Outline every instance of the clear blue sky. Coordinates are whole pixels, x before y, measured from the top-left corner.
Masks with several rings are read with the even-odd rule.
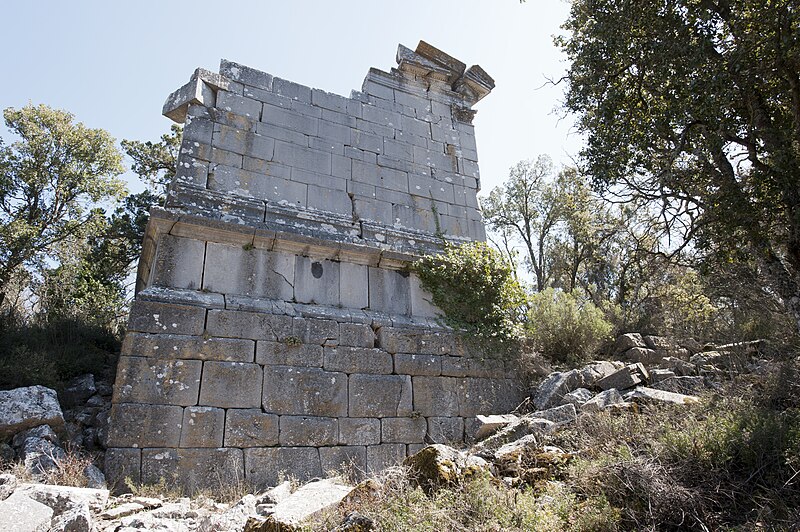
[[[551,41],[568,15],[569,3],[562,0],[528,0],[524,5],[515,0],[408,0],[400,2],[359,0],[253,1],[249,2],[141,0],[10,1],[3,6],[5,24],[0,36],[5,72],[0,95],[0,107],[20,107],[30,101],[68,110],[88,126],[105,128],[118,139],[154,140],[169,129],[170,121],[159,114],[166,96],[186,82],[196,66],[217,71],[220,58],[230,59],[284,78],[344,95],[359,87],[369,67],[392,68],[398,42],[413,48],[421,38],[469,64],[480,64],[496,81],[496,90],[476,106],[479,112],[475,120],[484,194],[503,181],[514,162],[548,152],[556,162],[567,163],[580,147],[581,139],[573,130],[571,117],[561,121],[554,111],[562,97],[563,87],[547,86],[546,79],[559,79],[566,66],[562,55]]]

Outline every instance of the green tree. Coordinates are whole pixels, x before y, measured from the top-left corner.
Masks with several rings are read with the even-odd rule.
[[[99,202],[119,199],[126,190],[118,175],[122,173],[121,155],[112,138],[105,130],[88,128],[81,123],[75,123],[71,114],[42,105],[29,105],[20,109],[9,108],[4,110],[5,124],[17,139],[9,145],[0,143],[0,306],[4,300],[7,288],[20,269],[45,264],[58,246],[92,230],[102,215],[91,207]]]
[[[587,134],[587,145],[581,155],[587,174],[616,194],[659,204],[662,234],[657,240],[669,256],[683,250],[699,251],[704,261],[719,264],[733,261],[750,267],[768,293],[778,297],[800,330],[800,7],[795,1],[695,0],[644,2],[637,0],[575,0],[565,28],[570,34],[557,40],[571,62],[567,75],[566,109],[579,114],[579,128]]]
[[[162,197],[175,175],[178,154],[182,139],[182,125],[173,124],[169,133],[164,134],[158,142],[148,141],[122,140],[121,144],[124,151],[132,160],[131,169],[158,194]]]

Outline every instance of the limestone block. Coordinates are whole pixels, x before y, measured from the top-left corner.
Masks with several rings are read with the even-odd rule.
[[[162,235],[159,239],[155,260],[151,273],[151,283],[156,286],[162,286],[193,289],[199,289],[201,285],[205,250],[205,241],[177,237],[169,235]]]
[[[361,150],[378,154],[382,153],[383,147],[383,140],[380,136],[368,133],[359,129],[353,129],[351,132],[351,145]]]
[[[416,417],[403,417],[385,418],[381,419],[381,439],[382,443],[422,443],[427,430],[427,423],[424,417],[418,416]]]
[[[340,276],[340,263],[327,260],[317,260],[306,257],[296,257],[294,280],[295,288],[294,292],[296,301],[302,303],[311,303],[334,306],[339,304]],[[346,203],[350,203],[348,198]]]
[[[256,100],[237,95],[226,91],[219,91],[217,94],[216,107],[229,112],[247,117],[254,120],[260,120],[262,103]]]
[[[216,98],[215,93],[212,87],[194,75],[189,82],[169,95],[162,109],[162,114],[179,123],[183,123],[186,119],[188,107],[194,104],[210,107],[214,106]]]
[[[37,532],[49,530],[54,511],[49,507],[32,499],[20,491],[11,494],[6,500],[0,502],[0,513],[3,517],[0,527],[1,532]]]
[[[220,63],[219,73],[224,76],[230,79],[246,85],[266,90],[272,90],[272,85],[273,77],[269,74],[257,70],[235,62],[222,59]]]
[[[163,334],[131,333],[126,334],[122,349],[122,356],[129,356],[172,359],[218,360],[223,361],[252,362],[255,350],[255,342],[251,340],[230,338],[220,338]]]
[[[464,391],[461,379],[445,377],[434,377],[421,376],[413,377],[414,401],[414,410],[424,416],[442,416],[451,417],[460,415],[460,401]]]
[[[462,443],[464,440],[464,419],[460,417],[429,417],[427,420],[427,433],[434,443]]]
[[[344,472],[350,474],[354,474],[358,477],[362,475],[366,470],[366,446],[336,446],[334,447],[323,447],[319,449],[321,464],[323,471],[326,475],[335,472]]]
[[[351,131],[350,127],[327,120],[320,120],[318,133],[320,138],[324,139],[329,142],[333,142],[345,145],[351,145]]]
[[[273,156],[275,140],[269,137],[265,136],[249,131],[217,124],[214,128],[212,146],[227,151],[251,157],[267,160],[271,160]]]
[[[408,191],[414,195],[431,198],[440,201],[448,203],[455,203],[454,189],[452,184],[443,182],[424,176],[413,174],[408,174]]]
[[[467,376],[468,368],[468,359],[463,357],[445,356],[442,359],[442,376],[463,377]]]
[[[412,410],[412,383],[410,377],[398,375],[374,375],[354,374],[349,377],[349,416],[354,417],[386,417],[410,415]]]
[[[388,443],[379,445],[367,446],[367,473],[377,473],[389,467],[395,466],[401,463],[406,458],[406,446],[403,444],[394,444]]]
[[[492,358],[478,358],[470,357],[468,360],[468,376],[474,377],[493,378],[502,378],[506,375],[504,362],[500,359]]]
[[[339,326],[337,322],[333,320],[329,320],[309,318],[303,318],[295,317],[292,322],[292,335],[303,343],[315,345],[334,345],[338,343],[339,331]]]
[[[342,190],[338,190],[330,188],[308,185],[307,209],[339,214],[338,215],[349,218],[353,216],[353,203],[347,193]],[[341,186],[345,188],[345,181],[341,179]],[[330,180],[334,179],[329,177]]]
[[[183,408],[179,406],[120,403],[112,407],[108,432],[108,447],[175,447],[179,445],[183,414]]]
[[[338,417],[347,416],[347,374],[330,372],[315,368],[298,368],[286,366],[264,366],[263,407],[267,412],[285,415],[304,415]]]
[[[142,454],[142,483],[155,484],[163,479],[167,485],[180,485],[186,493],[192,493],[199,489],[221,490],[242,481],[244,474],[243,450],[231,448],[203,449],[185,448],[187,449],[143,449]]]
[[[332,201],[342,202],[340,196],[325,196],[325,191],[329,191],[344,194],[347,200],[347,207],[344,212],[350,214],[350,200],[345,193],[347,189],[347,179],[308,171],[293,167],[290,171],[290,179],[299,183],[303,183],[309,185],[308,190],[313,190],[314,202],[307,202],[308,207],[314,209],[325,210],[338,213],[341,211],[341,207],[324,205],[319,202],[326,198]],[[313,137],[309,139],[309,143],[313,145],[317,139]],[[323,149],[330,150],[330,146],[328,143],[327,147],[320,147],[316,149]]]
[[[217,448],[223,446],[223,433],[225,421],[225,411],[219,408],[197,406],[184,409],[180,441],[180,447],[203,448]]]
[[[332,174],[332,157],[330,153],[311,149],[280,141],[276,141],[275,147],[274,160],[279,163],[292,167],[328,175]]]
[[[311,447],[270,447],[244,449],[245,471],[245,477],[248,482],[258,487],[275,486],[280,478],[289,474],[301,481],[323,476],[318,449]]]
[[[312,89],[311,94],[311,101],[313,105],[343,113],[347,113],[347,108],[348,98],[335,94],[323,91],[319,89]]]
[[[235,362],[206,361],[203,366],[203,374],[199,401],[199,405],[229,408],[257,408],[261,406],[261,395],[263,374],[261,368],[258,364]]]
[[[56,390],[39,385],[0,391],[0,441],[4,441],[17,434],[29,429],[42,425],[47,425],[63,436],[66,435],[65,423]]]
[[[117,385],[114,389],[114,402],[121,403],[128,402],[188,406],[197,404],[202,368],[202,362],[198,360],[177,360],[122,356],[119,360],[117,371]]]
[[[255,249],[245,249],[241,246],[233,246],[215,243],[208,243],[203,284],[204,289],[227,294],[235,294],[291,301],[294,296],[294,283],[295,261],[294,255]]]
[[[338,444],[338,422],[337,418],[298,416],[281,416],[279,424],[280,429],[279,440],[282,446],[318,446],[334,445]]]
[[[400,353],[431,354],[444,355],[452,353],[453,347],[453,338],[451,334],[416,329],[381,327],[378,331],[378,345],[392,354]]]
[[[379,223],[385,223],[393,219],[393,207],[391,203],[379,200],[372,197],[364,197],[356,196],[353,198],[354,206],[354,212],[357,219],[362,220],[367,220]],[[382,188],[376,188],[377,191],[382,191]],[[373,186],[371,185],[362,185],[365,186]]]
[[[373,348],[375,344],[375,334],[373,330],[369,325],[357,323],[341,323],[339,326],[339,346],[346,346]]]
[[[437,317],[442,314],[439,310],[432,302],[432,296],[422,288],[420,280],[416,274],[412,273],[410,276],[410,288],[411,310],[411,315],[418,317]]]
[[[409,274],[405,272],[369,267],[369,306],[372,310],[405,315],[410,314],[411,308]]]
[[[276,315],[253,312],[226,310],[209,310],[207,329],[209,334],[213,337],[242,338],[258,340],[283,341],[292,335],[292,320],[291,316]]]
[[[279,440],[279,417],[272,414],[265,414],[259,409],[232,409],[226,411],[224,442],[224,447],[239,447],[244,448],[277,445]]]
[[[205,317],[205,308],[183,305],[177,305],[148,301],[136,300],[131,307],[128,324],[128,331],[155,333],[164,333],[194,335],[201,335],[204,329]]]
[[[290,109],[265,103],[263,107],[261,121],[281,128],[299,132],[308,135],[316,136],[318,133],[318,119],[294,109]]]
[[[516,382],[510,379],[499,379],[469,378],[464,380],[464,396],[460,404],[459,415],[463,417],[469,417],[479,414],[491,414],[497,412],[509,412],[515,408],[526,395]]]
[[[340,346],[336,348],[325,348],[324,353],[324,368],[329,371],[340,371],[349,374],[356,373],[388,375],[392,373],[393,367],[391,355],[381,349],[350,347]]]
[[[141,461],[141,449],[135,448],[107,448],[105,455],[105,461],[104,472],[109,484],[109,488],[114,492],[119,492],[127,489],[124,479],[128,478],[134,483],[140,483]]]
[[[405,354],[397,353],[394,357],[395,372],[398,374],[404,374],[416,376],[420,375],[439,376],[442,372],[442,357],[435,355],[427,355]]]
[[[356,445],[358,446],[379,444],[381,439],[381,427],[380,420],[375,418],[361,418],[350,417],[339,419],[339,442],[344,445],[352,446]]]
[[[273,80],[273,91],[288,98],[302,102],[311,103],[311,88],[296,83],[275,77]]]
[[[263,365],[283,365],[309,367],[322,367],[323,363],[323,350],[322,346],[305,344],[295,345],[285,342],[257,341],[256,363]]]

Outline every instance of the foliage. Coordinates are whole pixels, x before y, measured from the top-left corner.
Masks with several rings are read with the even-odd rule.
[[[510,265],[504,261],[500,254],[483,242],[470,242],[459,246],[447,245],[443,254],[426,256],[415,263],[413,267],[421,281],[423,288],[431,294],[433,304],[443,311],[445,321],[453,327],[483,338],[497,340],[502,343],[516,339],[520,333],[521,308],[525,301],[524,293],[513,275]]]
[[[122,140],[121,144],[124,151],[133,161],[131,169],[153,189],[162,194],[170,183],[175,174],[178,154],[182,138],[182,126],[178,124],[173,124],[169,133],[162,135],[159,142],[148,141]]]
[[[93,203],[120,198],[124,192],[124,185],[117,177],[122,171],[121,156],[108,133],[99,129],[91,129],[74,122],[71,114],[44,106],[29,105],[20,109],[9,108],[4,111],[5,123],[18,140],[7,146],[0,142],[0,304],[4,298],[9,284],[23,266],[32,267],[46,263],[56,247],[72,239],[91,234],[97,223],[100,211],[87,209]]]
[[[527,325],[527,332],[537,349],[548,356],[560,361],[577,363],[590,357],[604,341],[608,339],[613,327],[605,318],[603,312],[590,301],[580,298],[575,294],[549,288],[530,297]]]
[[[659,243],[670,256],[681,250],[699,252],[704,262],[718,264],[736,262],[750,270],[769,294],[779,298],[800,329],[800,179],[800,30],[797,5],[793,2],[768,2],[684,0],[641,2],[629,0],[581,0],[573,2],[571,15],[564,27],[569,35],[556,40],[571,62],[567,75],[566,109],[579,114],[579,128],[589,136],[581,157],[587,173],[623,201],[639,200],[658,204]]]

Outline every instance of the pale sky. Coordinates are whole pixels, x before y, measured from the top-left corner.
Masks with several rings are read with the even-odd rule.
[[[160,113],[167,95],[188,81],[196,66],[216,71],[223,57],[292,81],[344,95],[360,87],[368,68],[392,69],[398,42],[412,48],[422,39],[468,64],[479,64],[496,80],[496,89],[476,106],[475,124],[484,194],[507,178],[509,167],[520,160],[548,153],[558,163],[568,164],[581,147],[581,138],[574,130],[572,117],[561,119],[557,110],[564,87],[548,85],[547,80],[560,78],[567,64],[552,39],[568,15],[569,3],[563,0],[468,0],[406,0],[398,3],[379,0],[231,1],[80,1],[14,1],[3,6],[5,23],[0,36],[0,46],[4,51],[5,74],[0,92],[0,108],[23,106],[29,101],[67,110],[88,126],[104,128],[118,139],[156,140],[172,123]],[[131,180],[132,190],[141,188]]]

